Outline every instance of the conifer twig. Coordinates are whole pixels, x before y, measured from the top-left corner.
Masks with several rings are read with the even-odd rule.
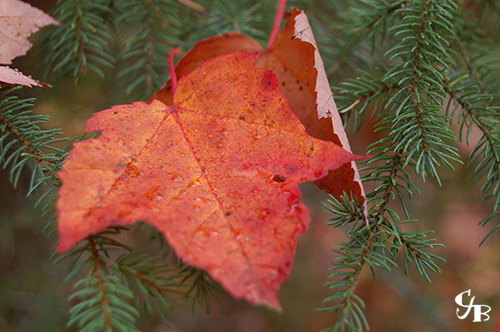
[[[105,264],[101,259],[99,253],[97,249],[95,240],[93,235],[87,238],[88,242],[89,248],[91,252],[91,257],[93,269],[93,275],[97,278],[98,282],[98,288],[101,294],[100,299],[101,300],[100,305],[103,314],[104,328],[107,329],[111,327],[110,314],[108,307],[108,300],[106,287],[104,286],[105,282],[102,277],[99,271]]]
[[[4,117],[0,109],[0,125],[3,125],[6,129],[13,137],[16,140],[23,146],[26,147],[28,153],[33,156],[37,164],[42,167],[44,173],[48,176],[54,175],[49,170],[50,161],[43,158],[39,150],[35,149],[31,143],[22,135],[19,132],[6,117]]]

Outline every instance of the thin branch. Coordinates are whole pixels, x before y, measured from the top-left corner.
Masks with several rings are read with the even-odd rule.
[[[83,75],[86,73],[86,68],[85,63],[87,62],[85,58],[85,50],[83,45],[84,43],[84,39],[81,33],[82,25],[81,23],[83,10],[82,12],[81,4],[79,0],[77,0],[75,8],[75,27],[73,28],[75,31],[77,41],[78,49],[77,55],[79,60],[80,65],[79,70],[80,74]]]
[[[395,181],[392,180],[397,178],[398,169],[402,166],[403,162],[400,155],[397,154],[393,156],[392,163],[390,167],[390,174],[386,177],[384,194],[383,196],[382,203],[378,211],[377,215],[375,219],[378,223],[374,225],[378,228],[379,223],[385,223],[384,218],[383,218],[386,212],[393,190],[395,186]],[[385,225],[388,226],[390,225]]]
[[[105,285],[105,283],[99,270],[105,265],[104,261],[100,257],[99,252],[96,245],[94,236],[90,236],[86,239],[88,239],[88,245],[92,254],[91,258],[93,262],[93,274],[98,280],[98,288],[102,295],[101,298],[101,302],[100,306],[104,315],[103,320],[104,318],[104,326],[106,329],[111,327],[111,322],[110,313],[107,305],[109,301],[107,297],[107,291]]]
[[[189,0],[175,0],[178,2],[190,8],[199,12],[200,13],[204,13],[206,10],[206,8],[199,4],[193,1]]]
[[[484,94],[490,94],[487,90],[479,73],[475,70],[474,66],[473,61],[468,53],[466,49],[461,42],[457,36],[456,41],[459,48],[468,72],[469,72],[475,80],[479,85],[480,91]],[[493,98],[488,102],[488,106],[491,106],[493,102]]]
[[[499,16],[500,16],[500,6],[497,6],[497,3],[492,0],[486,0],[485,2],[490,6],[492,7],[494,12]]]
[[[427,1],[422,12],[420,16],[420,26],[418,31],[416,34],[416,40],[413,53],[414,63],[412,69],[412,76],[413,78],[412,83],[408,90],[412,101],[415,106],[416,118],[418,126],[420,133],[420,139],[422,143],[422,147],[424,155],[428,157],[429,151],[429,147],[426,136],[424,134],[425,127],[423,123],[422,114],[422,106],[417,96],[418,92],[416,91],[418,84],[420,76],[418,69],[420,61],[421,46],[423,31],[425,30],[426,16],[428,12],[428,6],[430,1]]]
[[[489,136],[489,131],[486,127],[474,113],[474,111],[470,108],[468,103],[461,98],[454,90],[450,89],[448,85],[443,85],[443,88],[447,94],[448,94],[454,99],[456,103],[460,105],[462,108],[482,132],[483,136]],[[494,143],[492,142],[488,142],[490,143],[490,147],[494,151],[493,146],[494,148]]]
[[[154,33],[148,33],[147,35],[145,47],[146,47],[146,62],[144,67],[146,74],[145,82],[146,84],[146,91],[147,95],[151,95],[153,93],[154,85],[154,81],[152,72],[155,70],[154,66],[154,62],[153,58],[155,54],[154,49],[155,42],[154,39]],[[151,13],[157,11],[156,5],[153,1],[149,0],[147,2],[148,11],[147,9],[147,16],[145,19],[145,23],[149,26],[152,19],[152,14]]]
[[[13,136],[15,140],[19,142],[22,146],[26,147],[28,153],[34,157],[36,164],[40,166],[43,172],[47,176],[53,176],[55,172],[51,171],[52,166],[50,161],[43,158],[43,157],[39,150],[35,149],[31,143],[14,127],[6,117],[0,112],[0,124],[4,126],[9,133]]]
[[[166,290],[152,281],[148,279],[142,274],[136,271],[132,272],[126,269],[122,268],[121,264],[119,264],[115,262],[119,270],[125,275],[133,276],[134,277],[138,279],[141,283],[145,285],[149,288],[154,288],[159,294],[163,294]]]
[[[372,251],[372,245],[375,240],[374,232],[371,232],[360,255],[358,257],[358,264],[352,273],[351,280],[347,289],[349,289],[349,294],[345,298],[342,303],[342,305],[339,309],[341,312],[345,310],[349,303],[353,301],[353,297],[357,288],[360,279],[359,277],[363,268],[367,262],[367,258]],[[343,326],[347,327],[351,326],[348,321],[350,316],[346,315],[342,323]]]
[[[357,29],[355,37],[356,38],[348,37],[349,43],[345,49],[346,50],[342,55],[337,63],[333,68],[333,72],[335,72],[345,64],[350,57],[356,45],[360,43],[366,31],[370,31],[379,21],[403,6],[402,4],[396,4],[386,9],[383,13],[382,13],[374,18],[366,25],[361,29]]]
[[[344,114],[349,112],[353,109],[359,104],[365,101],[370,99],[375,95],[381,92],[383,92],[391,90],[397,87],[397,85],[385,84],[380,89],[374,90],[367,92],[359,97],[359,98],[353,101],[350,105],[343,109],[339,110],[339,114]]]
[[[467,102],[462,99],[457,93],[445,85],[443,87],[446,92],[458,103],[482,133],[482,137],[484,138],[487,143],[490,150],[494,157],[494,162],[496,170],[500,169],[500,157],[497,146],[492,135],[487,127],[474,112]]]

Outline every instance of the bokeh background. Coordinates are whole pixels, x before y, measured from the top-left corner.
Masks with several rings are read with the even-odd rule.
[[[372,331],[434,331],[475,331],[500,332],[500,253],[499,232],[494,233],[482,246],[478,245],[494,224],[499,222],[498,217],[484,228],[476,224],[491,213],[491,202],[481,200],[480,188],[472,182],[472,169],[466,165],[454,164],[455,172],[443,168],[441,187],[432,178],[418,185],[422,192],[409,201],[409,213],[419,221],[410,225],[416,230],[435,230],[434,237],[445,246],[433,251],[447,260],[438,264],[444,270],[439,274],[431,274],[432,283],[428,283],[413,269],[407,277],[402,269],[395,269],[390,273],[377,270],[377,281],[366,268],[359,284],[358,293],[367,305],[365,311]],[[171,328],[166,327],[156,314],[141,326],[141,331],[204,332],[301,332],[318,331],[332,325],[335,319],[335,313],[316,311],[323,306],[322,301],[331,291],[322,285],[329,280],[327,271],[336,256],[331,248],[347,239],[343,231],[327,225],[332,214],[323,206],[329,197],[310,183],[301,186],[304,195],[303,201],[311,210],[311,226],[307,233],[299,239],[294,267],[289,281],[283,285],[280,295],[284,311],[278,314],[265,308],[256,308],[225,295],[219,296],[220,304],[213,301],[209,315],[200,307],[193,312],[189,309],[177,308],[177,313],[168,313],[171,320]],[[63,282],[67,266],[54,264],[51,257],[56,238],[45,235],[42,231],[50,216],[41,216],[42,209],[34,207],[34,200],[25,197],[30,178],[26,172],[15,189],[9,182],[9,169],[0,172],[0,331],[72,331],[76,329],[67,326],[69,305],[67,299],[72,288]],[[33,112],[52,116],[46,126],[62,128],[66,137],[82,134],[85,122],[93,113],[114,105],[133,101],[111,80],[103,80],[90,73],[76,84],[71,80],[56,82],[51,90],[23,89],[24,95],[38,97]],[[472,314],[464,320],[457,319],[455,296],[469,289],[473,292],[476,304],[485,304],[492,308],[489,322],[472,323]],[[369,144],[377,139],[368,120],[359,132],[349,137],[355,153],[364,154]],[[147,246],[147,226],[123,236],[123,240],[133,246]],[[37,60],[33,50],[28,55],[15,61],[14,65],[24,72],[33,73]],[[29,1],[46,12],[55,5],[53,0]],[[320,15],[314,11],[315,1],[304,1],[309,16]],[[459,144],[460,153],[465,157],[470,151],[470,147]],[[319,48],[327,39],[319,38]],[[31,39],[35,45],[38,39],[36,34]],[[262,31],[268,28],[271,23],[265,23]]]

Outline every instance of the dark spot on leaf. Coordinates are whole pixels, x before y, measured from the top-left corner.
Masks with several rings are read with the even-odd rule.
[[[267,85],[271,85],[271,82],[267,82]]]
[[[282,86],[285,86],[286,84],[286,82],[282,82]]]
[[[172,90],[171,89],[171,86],[167,86],[166,89],[168,91]]]
[[[240,120],[245,120],[245,117],[241,115],[239,117]]]
[[[300,85],[299,90],[302,91],[303,89],[302,85],[301,87]]]
[[[112,114],[118,114],[118,112],[116,111]]]
[[[281,183],[285,181],[286,179],[286,178],[278,174],[275,174],[272,179],[273,181]]]
[[[226,211],[225,216],[230,216],[231,214],[231,212],[227,212]]]
[[[130,164],[126,167],[125,172],[126,174],[134,178],[140,176],[141,174],[140,170],[138,168],[131,164]]]

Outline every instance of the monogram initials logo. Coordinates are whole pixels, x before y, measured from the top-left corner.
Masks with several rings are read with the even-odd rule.
[[[469,297],[471,296],[471,289],[463,292],[459,294],[455,297],[455,302],[461,307],[467,310],[462,314],[460,314],[460,308],[457,308],[456,312],[458,319],[465,319],[469,314],[472,309],[474,316],[473,322],[479,322],[488,321],[490,318],[487,313],[491,311],[491,307],[484,305],[478,304],[474,304],[475,296],[473,296],[468,304],[464,304],[464,293]]]

